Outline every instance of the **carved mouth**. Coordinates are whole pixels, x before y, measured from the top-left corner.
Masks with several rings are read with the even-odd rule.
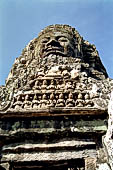
[[[47,52],[52,51],[56,51],[63,52],[64,50],[64,48],[58,47],[49,47],[44,50]]]
[[[53,48],[49,48],[45,49],[43,54],[45,55],[43,56],[49,56],[47,55],[54,54],[61,55],[65,56],[64,49],[62,48],[55,47]]]

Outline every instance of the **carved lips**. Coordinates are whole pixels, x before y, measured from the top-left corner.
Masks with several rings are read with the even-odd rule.
[[[44,56],[47,56],[51,54],[63,55],[64,57],[65,53],[64,52],[64,48],[62,47],[49,47],[45,49],[44,50],[44,54],[43,52]]]

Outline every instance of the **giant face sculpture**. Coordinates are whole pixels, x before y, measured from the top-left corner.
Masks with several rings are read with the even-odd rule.
[[[72,35],[68,34],[70,33],[59,32],[61,31],[56,31],[52,30],[51,32],[48,32],[40,36],[38,42],[38,53],[40,57],[45,57],[51,55],[56,55],[70,57],[76,57],[76,53],[75,40]]]

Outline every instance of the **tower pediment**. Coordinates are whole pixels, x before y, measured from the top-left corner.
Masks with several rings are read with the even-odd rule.
[[[27,110],[32,110],[37,111],[44,110],[49,108],[49,110],[53,109],[64,108],[60,110],[75,110],[81,109],[86,110],[90,108],[96,110],[100,109],[105,111],[107,107],[109,95],[109,85],[110,81],[108,77],[107,73],[101,61],[97,50],[95,46],[84,40],[77,31],[73,28],[67,25],[51,25],[42,30],[38,37],[30,41],[30,42],[23,50],[21,56],[16,59],[13,65],[8,77],[6,81],[6,86],[1,88],[1,96],[4,96],[3,100],[1,97],[1,111],[13,111],[17,110],[20,112]]]
[[[27,46],[23,49],[22,53],[15,61],[7,78],[5,86],[0,86],[0,140],[1,160],[0,168],[8,170],[29,169],[66,169],[70,170],[74,169],[85,170],[96,169],[97,165],[107,161],[106,153],[102,143],[102,138],[105,134],[107,130],[107,111],[110,94],[113,87],[113,80],[110,79],[102,63],[95,46],[83,39],[75,29],[67,25],[50,25],[39,33],[38,37],[31,40]]]

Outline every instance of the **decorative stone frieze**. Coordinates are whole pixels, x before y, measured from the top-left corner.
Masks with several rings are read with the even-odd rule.
[[[104,67],[95,46],[84,40],[76,30],[70,26],[66,25],[50,25],[40,32],[37,37],[30,41],[28,45],[23,50],[20,56],[15,61],[7,78],[5,86],[0,86],[0,139],[1,161],[0,168],[9,170],[26,169],[30,168],[35,169],[41,168],[44,169],[54,169],[83,170],[98,169],[102,167],[107,167],[110,165],[112,170],[112,155],[111,151],[112,143],[112,104],[109,104],[109,112],[108,131],[107,128],[107,122],[108,116],[107,112],[110,96],[113,86],[113,80],[109,78],[105,68]],[[106,159],[101,159],[101,147],[103,150],[103,155]],[[104,144],[103,146],[102,139],[107,130],[107,133],[104,139]],[[108,162],[107,157],[106,150],[108,151]],[[104,149],[104,145],[108,148]]]

